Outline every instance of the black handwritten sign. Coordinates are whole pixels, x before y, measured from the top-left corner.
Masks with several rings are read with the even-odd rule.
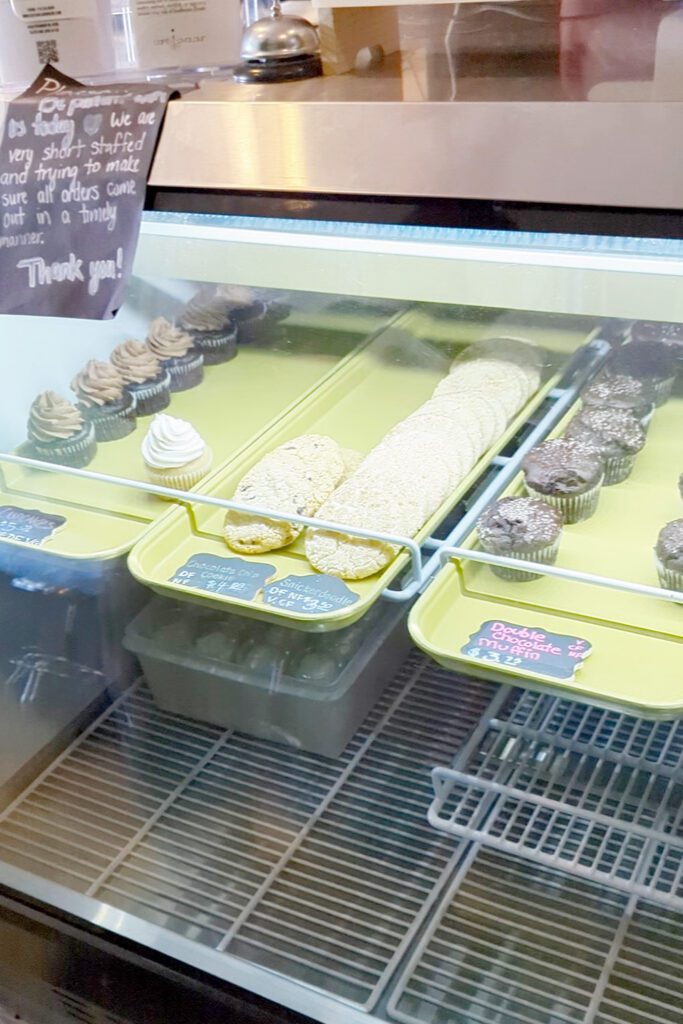
[[[322,574],[301,576],[291,575],[268,584],[264,590],[264,602],[274,607],[297,612],[306,615],[318,614],[346,608],[359,600],[359,595],[355,593],[340,579]]]
[[[55,531],[66,523],[66,517],[48,514],[36,509],[26,509],[9,505],[1,505],[0,510],[0,538],[24,543],[34,546],[38,546],[51,536]]]
[[[28,90],[8,105],[0,154],[0,313],[99,318],[112,317],[120,306],[132,266],[148,174],[170,90],[163,86],[139,85],[87,88],[47,66]]]
[[[263,587],[266,580],[276,572],[275,567],[267,563],[250,562],[238,557],[224,557],[206,553],[202,553],[190,557],[170,578],[170,582],[178,585],[201,590],[214,594],[248,600],[252,600]]]
[[[498,620],[490,620],[483,623],[462,648],[460,653],[470,659],[483,662],[522,674],[528,674],[567,681],[573,679],[576,671],[592,651],[591,645],[583,638],[548,632],[539,628],[522,626]]]

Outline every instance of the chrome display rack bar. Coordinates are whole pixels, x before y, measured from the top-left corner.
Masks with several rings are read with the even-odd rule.
[[[546,695],[503,688],[493,701],[468,744],[460,751],[452,767],[436,767],[432,774],[435,796],[427,815],[433,827],[462,839],[469,839],[587,879],[598,880],[624,891],[683,910],[683,722],[656,723]]]

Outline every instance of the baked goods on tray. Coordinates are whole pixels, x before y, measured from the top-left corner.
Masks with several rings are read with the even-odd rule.
[[[397,424],[362,462],[358,469],[321,504],[316,515],[322,519],[370,531],[410,537],[416,534],[501,434],[540,385],[542,360],[535,345],[508,338],[515,343],[495,357],[495,344],[484,348],[482,357],[456,359],[448,376],[438,384],[431,398],[403,421]],[[396,555],[400,547],[392,542],[358,537],[339,531],[316,527],[306,530],[305,551],[310,564],[318,571],[348,579],[361,579],[381,571]]]
[[[347,462],[340,446],[330,437],[312,434],[296,437],[282,444],[267,454],[248,471],[239,483],[234,494],[234,500],[243,504],[257,506],[286,514],[313,516],[345,475]],[[246,554],[255,554],[277,549],[289,544],[299,536],[303,529],[301,525],[290,521],[270,519],[241,511],[229,510],[226,515],[224,529],[225,541],[233,551]]]

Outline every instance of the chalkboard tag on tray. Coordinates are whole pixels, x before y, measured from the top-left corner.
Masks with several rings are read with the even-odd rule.
[[[576,671],[592,651],[592,645],[582,638],[549,632],[538,627],[528,627],[499,620],[488,620],[482,624],[460,651],[465,658],[522,675],[532,675],[554,680],[569,681],[573,679]]]
[[[341,610],[359,601],[359,595],[355,593],[340,579],[322,574],[310,574],[308,575],[291,575],[268,584],[264,590],[264,602],[270,606],[304,615],[312,615]]]
[[[67,522],[65,517],[45,513],[37,509],[27,509],[10,505],[1,505],[0,510],[0,539],[10,540],[35,546],[39,546]]]
[[[213,595],[236,598],[243,600],[252,600],[263,587],[266,580],[276,573],[274,565],[266,563],[250,562],[238,557],[226,557],[205,553],[192,555],[170,578],[169,582],[181,586],[204,591]]]

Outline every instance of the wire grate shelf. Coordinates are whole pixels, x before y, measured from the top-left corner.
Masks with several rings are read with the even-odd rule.
[[[465,849],[429,827],[424,814],[430,795],[430,768],[467,740],[495,691],[486,683],[468,685],[464,697],[453,700],[453,677],[413,654],[339,759],[328,759],[198,723],[159,711],[142,683],[119,700],[0,816],[0,859],[99,900],[212,949],[231,954],[367,1010],[376,1002],[412,939],[451,876]]]
[[[599,879],[626,891],[662,900],[670,906],[683,906],[683,723],[656,723],[527,691],[517,691],[506,705],[503,691],[451,768],[436,768],[433,773],[435,796],[429,811],[430,822],[438,829],[589,878]]]
[[[417,946],[393,992],[387,1009],[390,1017],[405,1024],[573,1024],[664,1024],[680,1018],[683,1007],[683,948],[680,941],[683,915],[606,886],[474,845],[451,886],[441,910]]]

